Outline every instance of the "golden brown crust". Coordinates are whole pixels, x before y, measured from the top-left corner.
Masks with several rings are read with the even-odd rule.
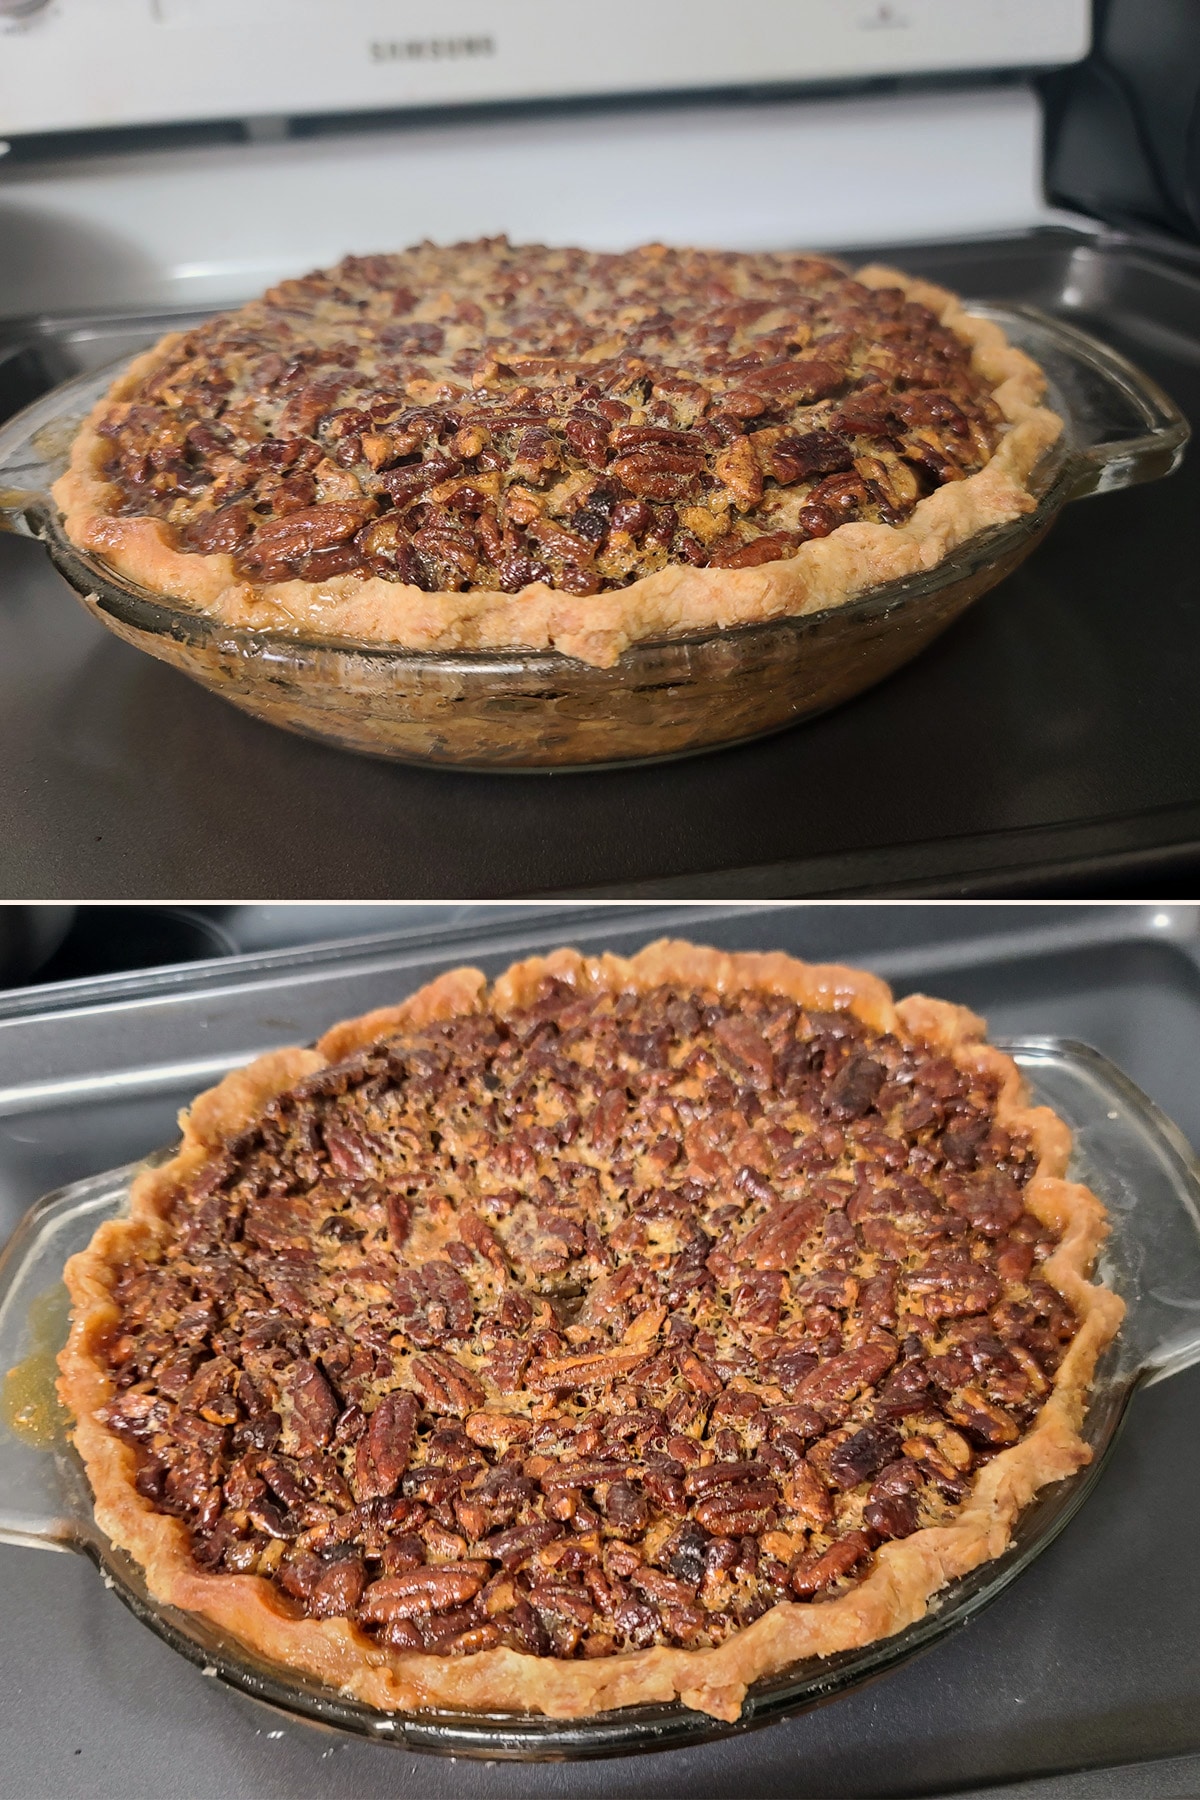
[[[749,1684],[802,1660],[863,1646],[917,1621],[939,1588],[1004,1551],[1017,1516],[1041,1487],[1070,1475],[1091,1458],[1079,1430],[1097,1357],[1118,1329],[1125,1305],[1112,1291],[1088,1278],[1107,1229],[1103,1206],[1087,1188],[1065,1179],[1071,1132],[1048,1108],[1027,1106],[1022,1075],[1009,1057],[983,1042],[984,1022],[964,1008],[915,995],[894,1003],[886,985],[871,975],[836,965],[809,965],[783,954],[728,953],[663,939],[629,959],[563,950],[514,965],[489,990],[480,971],[465,968],[445,974],[402,1004],[332,1028],[315,1051],[278,1050],[227,1077],[182,1115],[183,1142],[173,1160],[136,1178],[129,1218],[107,1222],[65,1271],[74,1309],[71,1337],[60,1358],[62,1401],[75,1418],[74,1438],[92,1483],[99,1526],[143,1565],[151,1592],[162,1602],[201,1613],[264,1656],[307,1673],[382,1711],[408,1711],[435,1706],[580,1717],[621,1706],[674,1699],[728,1721],[737,1718]],[[134,1489],[135,1453],[96,1420],[113,1389],[100,1352],[119,1315],[110,1291],[118,1265],[165,1235],[160,1209],[169,1193],[204,1162],[221,1139],[247,1126],[269,1100],[302,1077],[384,1032],[479,1009],[486,997],[500,1014],[533,995],[547,973],[584,990],[649,990],[665,982],[731,993],[757,988],[815,1007],[849,1009],[876,1031],[900,1029],[940,1049],[964,1069],[983,1070],[998,1080],[997,1122],[1032,1139],[1039,1161],[1026,1191],[1026,1208],[1062,1236],[1044,1271],[1075,1311],[1080,1325],[1030,1432],[981,1468],[955,1521],[882,1546],[871,1571],[856,1587],[821,1606],[781,1603],[715,1649],[653,1648],[590,1661],[556,1661],[498,1648],[459,1658],[386,1650],[346,1620],[297,1617],[272,1583],[258,1576],[202,1573],[191,1557],[187,1527],[157,1511]]]
[[[1033,509],[1029,476],[1063,429],[1059,417],[1039,403],[1046,384],[1038,365],[1007,341],[999,325],[972,315],[946,290],[874,264],[857,272],[856,279],[869,287],[900,287],[972,346],[972,366],[988,383],[1008,426],[994,455],[980,471],[927,494],[900,526],[854,521],[801,545],[791,558],[744,568],[693,567],[677,562],[619,588],[579,597],[535,581],[512,595],[479,589],[439,593],[361,573],[259,584],[240,578],[229,553],[200,555],[175,548],[172,531],[158,518],[119,515],[120,490],[104,475],[106,444],[97,428],[114,401],[124,399],[168,359],[180,340],[176,333],[136,360],[84,422],[72,449],[69,467],[52,489],[70,539],[140,586],[234,626],[429,651],[510,649],[555,650],[597,666],[610,667],[631,644],[660,637],[821,611],[844,603],[879,585],[931,570],[970,538]]]

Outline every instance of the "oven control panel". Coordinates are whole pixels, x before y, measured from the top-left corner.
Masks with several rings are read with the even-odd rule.
[[[910,74],[1045,67],[1081,59],[1090,45],[1090,0],[609,0],[585,6],[566,0],[0,0],[0,135],[238,117],[261,118],[599,94],[736,88],[763,83],[820,83]]]

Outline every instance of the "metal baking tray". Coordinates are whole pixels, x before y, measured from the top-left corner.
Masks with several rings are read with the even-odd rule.
[[[1187,421],[1156,383],[1098,340],[1031,307],[968,301],[971,310],[994,321],[1041,365],[1048,377],[1047,403],[1064,419],[1064,432],[1029,478],[1037,503],[1031,512],[970,538],[931,570],[881,585],[844,605],[727,629],[709,629],[631,645],[611,668],[600,669],[558,651],[425,652],[295,630],[234,628],[180,601],[153,594],[68,540],[51,495],[79,425],[128,360],[64,383],[0,428],[0,525],[37,537],[87,608],[122,639],[176,668],[260,720],[349,749],[406,761],[480,769],[560,768],[654,762],[767,735],[835,706],[895,672],[1033,552],[1068,501],[1157,479],[1178,467],[1189,433]]]
[[[1091,1471],[1067,1502],[1094,1486],[1084,1517],[967,1629],[871,1687],[772,1728],[656,1757],[638,1767],[640,1792],[841,1795],[940,1793],[1062,1769],[1200,1751],[1200,1664],[1189,1597],[1200,1593],[1200,1551],[1174,1524],[1187,1513],[1200,1462],[1188,1421],[1200,1392],[1195,1371],[1139,1394],[1101,1480]],[[496,970],[517,954],[563,939],[627,949],[663,928],[663,916],[637,908],[508,918],[498,930],[423,941],[420,935],[42,991],[0,1003],[0,1184],[12,1216],[38,1189],[167,1138],[172,1107],[225,1068],[272,1042],[309,1037],[331,1018],[410,987],[464,957]],[[860,959],[903,986],[922,985],[990,1011],[995,1031],[1086,1035],[1121,1061],[1199,1136],[1200,1106],[1188,1073],[1200,1023],[1196,909],[908,909],[685,908],[666,921],[679,931],[734,947],[779,945],[803,954]],[[0,1556],[0,1578],[16,1633],[0,1644],[0,1695],[10,1678],[26,1695],[15,1738],[21,1793],[106,1793],[97,1769],[122,1767],[122,1793],[160,1792],[163,1765],[193,1746],[187,1787],[199,1797],[255,1791],[392,1793],[399,1758],[344,1736],[330,1738],[228,1699],[139,1631],[75,1560],[6,1550]],[[1154,1205],[1188,1187],[1186,1148],[1118,1084],[1097,1110],[1097,1064],[1031,1044],[1032,1076],[1069,1116],[1087,1090],[1097,1115],[1079,1145],[1084,1163],[1100,1162],[1118,1222],[1118,1261],[1151,1191],[1130,1157],[1147,1128],[1154,1143]],[[410,1777],[426,1794],[600,1794],[608,1784],[592,1764],[514,1770],[423,1761]],[[1196,1334],[1195,1284],[1185,1276],[1197,1229],[1171,1200],[1160,1215],[1181,1232],[1168,1279],[1145,1286],[1162,1325],[1149,1334],[1189,1356]],[[77,1528],[54,1474],[32,1506],[9,1529],[68,1534]],[[49,1720],[69,1699],[71,1726],[50,1735]],[[1121,1410],[1120,1375],[1106,1392]],[[1109,1433],[1099,1401],[1092,1418]]]
[[[1102,1196],[1114,1225],[1100,1267],[1129,1307],[1119,1338],[1099,1366],[1083,1431],[1094,1458],[1077,1476],[1048,1488],[1020,1518],[1009,1551],[943,1590],[920,1622],[866,1649],[812,1660],[753,1686],[734,1726],[674,1703],[627,1707],[586,1719],[560,1720],[533,1714],[448,1711],[383,1714],[256,1656],[204,1620],[155,1601],[134,1561],[110,1542],[95,1522],[87,1479],[66,1438],[64,1418],[38,1390],[65,1335],[65,1314],[50,1324],[66,1258],[85,1246],[101,1221],[124,1214],[137,1164],[71,1185],[35,1205],[15,1233],[0,1264],[0,1366],[19,1382],[23,1374],[54,1423],[8,1445],[0,1469],[0,1542],[78,1549],[90,1556],[135,1615],[208,1675],[294,1716],[409,1749],[505,1760],[560,1760],[669,1749],[723,1737],[816,1707],[889,1671],[966,1623],[1045,1550],[1077,1511],[1103,1469],[1133,1391],[1200,1363],[1200,1171],[1176,1128],[1104,1057],[1083,1045],[1048,1038],[1008,1044],[1039,1103],[1050,1104],[1074,1128],[1076,1149],[1070,1172]],[[29,1350],[30,1319],[37,1320],[34,1349]]]

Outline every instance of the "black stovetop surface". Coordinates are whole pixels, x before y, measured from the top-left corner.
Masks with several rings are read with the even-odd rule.
[[[701,897],[842,894],[1039,894],[1193,891],[1200,865],[1200,463],[1194,453],[1171,480],[1071,505],[1033,558],[907,669],[838,711],[760,743],[668,765],[593,773],[491,776],[387,765],[293,738],[242,715],[172,671],[117,641],[84,612],[36,543],[0,538],[0,892],[9,897],[414,897],[588,894]],[[891,258],[974,296],[1030,300],[1101,334],[1158,379],[1193,420],[1200,420],[1200,266],[1120,240],[1055,230],[971,244],[890,250]]]

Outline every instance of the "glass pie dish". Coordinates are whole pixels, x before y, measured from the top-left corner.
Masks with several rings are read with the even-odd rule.
[[[745,1730],[812,1708],[889,1671],[964,1624],[1029,1566],[1079,1509],[1098,1479],[1134,1391],[1200,1362],[1200,1169],[1181,1134],[1111,1063],[1084,1045],[1047,1038],[1007,1044],[1036,1095],[1066,1119],[1076,1133],[1072,1171],[1102,1196],[1113,1224],[1100,1272],[1128,1303],[1126,1321],[1098,1367],[1084,1430],[1094,1461],[1074,1477],[1044,1490],[1021,1517],[1007,1552],[941,1591],[923,1619],[894,1636],[828,1659],[811,1659],[752,1687],[739,1720],[731,1724],[676,1704],[642,1705],[565,1721],[530,1713],[380,1712],[254,1655],[202,1619],[156,1602],[133,1560],[112,1545],[94,1521],[90,1490],[53,1397],[54,1355],[66,1334],[65,1260],[125,1204],[133,1168],[114,1170],[50,1195],[31,1210],[0,1259],[0,1369],[8,1370],[0,1438],[0,1541],[84,1552],[139,1619],[212,1678],[290,1715],[407,1749],[491,1759],[560,1760],[682,1746]]]
[[[1031,307],[968,302],[971,311],[995,321],[1043,367],[1049,379],[1047,402],[1064,418],[1064,432],[1029,479],[1037,504],[1028,515],[978,534],[926,573],[887,583],[835,608],[636,643],[609,669],[547,651],[431,652],[279,631],[235,628],[137,586],[67,540],[50,494],[78,425],[124,364],[83,375],[46,395],[0,429],[0,525],[42,539],[55,565],[91,612],[120,638],[169,663],[260,719],[342,747],[404,761],[492,769],[592,767],[667,759],[763,736],[835,706],[896,671],[1033,551],[1068,500],[1161,477],[1177,467],[1189,434],[1185,418],[1156,384],[1107,345]]]

